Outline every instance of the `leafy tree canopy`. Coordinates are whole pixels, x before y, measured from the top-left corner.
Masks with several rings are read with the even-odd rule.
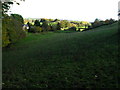
[[[24,22],[23,17],[21,15],[17,14],[11,14],[12,17],[18,21],[22,22],[23,24]]]
[[[10,5],[13,5],[14,3],[20,5],[20,1],[19,3],[18,0],[8,0],[10,1],[6,0],[1,0],[0,3],[2,3],[2,12],[3,14],[7,12],[10,8]],[[22,1],[26,1],[24,0],[19,0]]]
[[[34,26],[35,25],[36,26],[40,26],[40,24],[39,20],[35,20]]]

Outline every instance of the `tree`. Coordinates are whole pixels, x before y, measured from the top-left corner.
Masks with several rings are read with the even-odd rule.
[[[16,0],[9,0],[9,2],[4,0],[5,1],[0,1],[1,4],[2,2],[2,14],[4,14],[10,9],[10,5],[13,5],[15,3],[19,5],[21,5],[19,4],[21,3]],[[24,0],[19,0],[22,1],[26,1]]]
[[[95,28],[101,26],[103,23],[102,24],[101,20],[97,19],[96,18],[93,24],[92,22],[92,27]]]
[[[55,20],[52,19],[47,20],[51,22]]]
[[[28,22],[27,24],[29,27],[28,32],[30,32],[31,28],[32,25]]]
[[[43,17],[40,21],[41,22],[45,22],[46,21]]]
[[[64,28],[71,26],[70,25],[70,23],[66,20],[62,20],[61,22],[60,20],[61,27]]]
[[[21,15],[17,14],[11,14],[11,16],[15,19],[19,21],[23,24],[24,22],[23,17]]]
[[[48,23],[45,19],[45,21],[43,21],[42,28],[43,31],[48,31]]]
[[[10,10],[10,5],[14,4],[15,3],[19,5],[19,4],[16,0],[12,1],[14,0],[9,0],[9,2],[8,2],[4,0],[5,1],[0,1],[0,5],[2,6],[2,17],[3,15],[2,24],[2,47],[5,47],[9,45],[9,44],[13,44],[14,43],[18,40],[25,37],[26,36],[26,32],[22,29],[23,20],[22,16],[17,14],[13,14],[10,16],[9,16],[5,13],[8,12],[9,8]],[[20,0],[23,1],[25,0]]]
[[[99,22],[100,21],[97,17],[94,22]]]
[[[57,28],[57,30],[61,30],[61,25],[58,21]]]
[[[56,19],[52,22],[61,21],[58,19]]]
[[[5,47],[9,45],[9,44],[13,44],[14,43],[20,39],[25,37],[26,36],[26,32],[23,30],[22,29],[22,23],[19,21],[15,19],[10,16],[6,16],[6,17],[2,19],[2,47]]]
[[[107,18],[105,21],[105,25],[108,25],[109,24],[109,20]]]
[[[111,24],[115,22],[112,18],[109,20],[110,24]]]
[[[14,3],[12,2],[1,2],[0,0],[0,3],[2,3],[2,14],[6,13],[10,8],[10,5]]]
[[[34,25],[36,26],[40,26],[40,24],[39,20],[35,20]]]

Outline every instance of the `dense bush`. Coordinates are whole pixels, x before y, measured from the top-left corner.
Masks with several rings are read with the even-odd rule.
[[[22,30],[22,22],[15,19],[10,16],[5,16],[2,21],[2,47],[5,47],[12,43],[14,43],[18,40],[25,37],[26,35],[25,31]]]
[[[42,28],[38,26],[31,26],[29,33],[30,32],[34,33],[38,33],[42,32]]]
[[[70,29],[69,27],[69,31],[76,31],[76,27],[71,27]]]

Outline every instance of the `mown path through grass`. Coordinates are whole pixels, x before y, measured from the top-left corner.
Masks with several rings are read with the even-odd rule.
[[[117,62],[118,58],[117,59],[118,51],[118,46],[117,27],[117,23],[114,24],[106,26],[104,26],[88,31],[83,32],[61,33],[55,33],[51,32],[43,34],[28,34],[28,37],[18,42],[10,48],[3,51],[3,87],[15,87],[19,88],[38,87],[40,88],[45,87],[82,87],[88,88],[97,87],[117,87],[119,86],[118,81],[118,66]]]

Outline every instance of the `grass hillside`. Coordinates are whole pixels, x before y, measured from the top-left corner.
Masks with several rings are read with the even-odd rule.
[[[67,33],[62,31],[63,32],[52,32],[40,34],[30,34],[25,38],[19,41],[10,48],[4,49],[3,52],[3,87],[8,87],[8,88],[12,87],[17,88],[39,88],[50,87],[54,88],[58,87],[68,88],[72,87],[89,88],[98,88],[103,87],[113,88],[120,87],[120,85],[118,81],[120,81],[120,76],[118,72],[119,69],[117,61],[118,59],[118,48],[117,23],[112,24],[104,26],[94,29],[88,31],[80,32],[71,32]]]

